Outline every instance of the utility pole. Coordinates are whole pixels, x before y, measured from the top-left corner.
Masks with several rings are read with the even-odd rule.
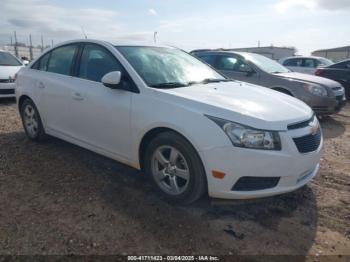
[[[18,57],[19,53],[18,55],[18,47],[17,38],[16,31],[14,31],[15,44],[14,49],[15,52],[15,56]]]
[[[30,60],[33,60],[33,51],[32,38],[30,33],[29,38],[30,46],[29,46]]]
[[[41,52],[43,52],[44,48],[43,34],[42,36],[41,34]]]
[[[52,39],[51,41],[51,47],[55,46],[54,45],[54,43]]]
[[[157,41],[156,37],[157,37],[158,32],[156,31],[155,30],[153,37],[154,35],[154,43],[158,42]]]
[[[13,45],[12,36],[10,36],[10,45],[12,46]]]

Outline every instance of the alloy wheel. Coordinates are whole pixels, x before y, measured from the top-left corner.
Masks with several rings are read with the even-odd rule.
[[[23,112],[23,117],[25,128],[30,137],[36,137],[38,133],[39,129],[39,126],[38,117],[35,110],[33,106],[29,104],[27,104],[24,109]]]
[[[179,150],[171,146],[161,146],[156,149],[153,154],[151,160],[151,166],[152,174],[156,182],[161,189],[166,193],[173,195],[179,195],[183,193],[187,188],[189,184],[190,176],[190,171],[186,160]]]

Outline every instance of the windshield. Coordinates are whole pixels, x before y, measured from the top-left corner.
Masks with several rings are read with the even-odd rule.
[[[123,55],[146,83],[148,86],[159,87],[166,86],[170,88],[173,87],[179,87],[186,86],[192,83],[199,82],[212,82],[224,80],[226,79],[221,75],[199,60],[193,57],[185,52],[178,49],[165,47],[152,47],[130,46],[118,46],[117,48]]]
[[[286,73],[291,71],[277,62],[264,56],[252,53],[250,53],[244,55],[245,58],[250,61],[257,66],[262,70],[268,73]]]
[[[22,64],[12,55],[6,52],[0,52],[0,65],[3,66],[21,66]]]

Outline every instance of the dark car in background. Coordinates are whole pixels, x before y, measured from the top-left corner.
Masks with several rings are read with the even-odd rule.
[[[328,78],[336,81],[343,85],[345,89],[346,96],[349,101],[350,99],[350,59],[348,59],[326,67],[316,69],[315,75],[322,77]]]
[[[214,50],[195,50],[190,53],[204,61],[216,69],[228,78],[250,83],[270,88],[275,90],[295,97],[303,101],[307,104],[319,115],[329,115],[340,111],[346,102],[344,89],[340,83],[329,79],[300,73],[292,72],[288,69],[277,62],[273,60],[258,54],[252,53],[230,51]]]

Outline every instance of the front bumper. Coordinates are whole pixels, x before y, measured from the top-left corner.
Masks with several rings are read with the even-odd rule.
[[[346,104],[346,98],[344,94],[344,93],[340,94],[339,94],[334,97],[315,97],[311,98],[305,102],[313,109],[316,114],[321,115],[327,115],[339,112]]]
[[[295,190],[301,187],[311,180],[318,173],[322,146],[323,142],[322,138],[319,146],[316,151],[303,154],[299,152],[292,137],[298,137],[306,132],[310,132],[308,128],[304,129],[292,130],[285,132],[280,132],[282,147],[281,151],[258,150],[239,148],[232,146],[203,150],[200,154],[204,163],[208,179],[208,186],[209,196],[218,198],[233,199],[244,199],[265,197],[288,192]],[[235,191],[234,186],[241,177],[279,177],[278,183],[275,187],[260,190],[240,191]],[[213,170],[219,171],[226,174],[223,179],[217,179],[211,175]]]
[[[15,97],[15,83],[0,83],[0,98]]]

